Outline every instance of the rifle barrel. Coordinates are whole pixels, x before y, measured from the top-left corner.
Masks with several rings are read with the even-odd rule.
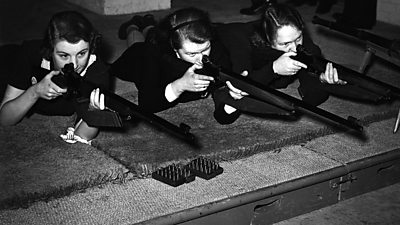
[[[260,83],[253,81],[238,74],[236,74],[230,71],[226,70],[222,68],[220,70],[219,79],[224,82],[229,81],[236,87],[246,92],[255,98],[268,103],[274,105],[287,111],[291,113],[295,113],[295,108],[293,104],[289,101],[283,98],[275,98],[280,92],[274,89],[267,86],[261,85]]]
[[[312,112],[312,113],[329,120],[337,124],[360,132],[363,130],[363,127],[355,122],[356,121],[351,121],[319,108],[311,105],[301,100],[259,83],[251,80],[233,72],[220,67],[220,79],[224,81],[229,81],[236,87],[263,101],[279,106],[291,111],[295,112],[296,110]]]
[[[351,84],[358,86],[364,89],[381,96],[387,99],[392,97],[396,98],[400,98],[400,89],[394,86],[388,84],[376,79],[369,77],[351,69],[337,63],[328,60],[320,56],[314,55],[307,50],[304,46],[298,44],[297,49],[297,56],[293,58],[304,63],[308,66],[307,70],[315,72],[318,74],[325,72],[325,67],[328,62],[332,63],[333,67],[337,69],[338,73],[339,79],[344,80]]]
[[[324,26],[330,29],[341,32],[343,33],[365,41],[367,41],[381,47],[385,48],[389,50],[392,49],[394,40],[391,40],[375,34],[362,30],[347,26],[323,19],[317,16],[313,16],[312,23]]]
[[[114,93],[104,89],[100,88],[100,92],[105,95],[105,105],[112,110],[117,111],[120,115],[124,117],[123,119],[130,119],[127,117],[133,117],[141,119],[156,127],[192,144],[196,144],[196,139],[194,135],[189,132],[190,127],[187,125],[182,123],[179,127],[160,117],[152,113],[146,111],[134,103]],[[87,81],[83,81],[88,85],[95,87],[94,84]]]

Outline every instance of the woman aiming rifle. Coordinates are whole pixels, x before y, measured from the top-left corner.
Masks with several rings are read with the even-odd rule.
[[[90,81],[99,86],[99,87],[108,88],[109,84],[108,76],[105,64],[94,54],[100,39],[100,35],[95,30],[92,25],[84,16],[77,12],[73,11],[64,11],[53,15],[46,29],[44,39],[42,40],[25,41],[18,49],[17,59],[15,61],[8,76],[8,84],[0,108],[0,125],[14,125],[18,123],[26,116],[36,113],[48,115],[72,116],[76,111],[76,106],[72,99],[61,97],[67,92],[67,88],[62,88],[56,85],[52,80],[52,78],[59,75],[61,69],[67,64],[72,63],[75,71],[86,80]],[[67,134],[60,136],[66,141],[72,143],[79,141],[85,143],[89,143],[98,133],[99,129],[95,127],[91,127],[84,121],[78,117],[73,126],[67,130]],[[95,89],[87,94],[90,99],[90,107],[94,109],[104,109],[104,96],[100,94],[99,89]],[[40,75],[35,68],[41,68],[51,71],[46,75]]]
[[[215,39],[212,26],[207,13],[199,9],[190,7],[178,10],[165,17],[157,26],[152,15],[148,14],[143,17],[136,15],[129,21],[121,25],[119,32],[119,38],[127,40],[129,48],[111,65],[110,74],[126,81],[134,82],[138,90],[138,102],[141,107],[150,112],[159,112],[175,106],[180,103],[201,99],[205,97],[205,92],[214,78],[198,71],[203,67],[202,59],[205,54],[215,62],[227,68],[231,68],[229,57],[220,43]]]
[[[300,44],[313,55],[317,56],[321,56],[321,49],[312,41],[305,28],[305,25],[298,11],[288,5],[282,4],[272,4],[263,11],[260,21],[245,23],[237,23],[220,25],[217,30],[220,38],[230,53],[234,72],[248,71],[248,78],[259,83],[272,88],[279,89],[285,88],[299,78],[300,83],[298,91],[303,101],[311,105],[316,106],[321,104],[327,100],[331,94],[346,98],[364,101],[369,101],[371,96],[360,94],[366,92],[353,85],[348,84],[344,81],[339,79],[337,69],[333,67],[332,63],[326,63],[324,71],[319,74],[310,74],[307,70],[307,65],[295,59],[297,55],[297,48]],[[238,118],[242,109],[231,104],[237,111],[231,110],[235,116],[227,116],[222,114],[216,119],[222,123],[232,123]],[[268,115],[275,113],[267,110],[258,110],[258,113]],[[252,96],[247,96],[236,102],[244,101]],[[261,107],[255,105],[251,108],[256,109]],[[237,103],[233,103],[237,105],[244,105]]]

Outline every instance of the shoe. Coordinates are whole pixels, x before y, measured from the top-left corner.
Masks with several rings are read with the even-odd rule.
[[[155,28],[151,28],[147,30],[147,33],[145,38],[145,42],[155,45],[160,42],[158,42],[157,32]]]
[[[143,28],[143,17],[138,15],[135,15],[128,21],[124,23],[119,27],[118,34],[119,39],[124,40],[126,40],[127,36],[127,28],[132,25],[134,25],[138,27],[138,30],[140,30],[140,28]]]
[[[142,30],[149,26],[156,26],[157,23],[153,15],[151,14],[147,14],[143,16],[143,20],[142,27],[138,29],[141,31],[144,31]]]

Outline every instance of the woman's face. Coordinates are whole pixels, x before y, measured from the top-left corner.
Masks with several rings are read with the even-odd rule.
[[[83,40],[76,43],[70,43],[65,40],[59,40],[55,45],[52,55],[53,57],[53,62],[56,70],[61,70],[65,64],[72,63],[74,64],[74,68],[77,73],[81,73],[86,67],[88,63],[89,55],[89,43]]]
[[[303,43],[303,38],[302,31],[293,26],[285,25],[287,26],[283,26],[277,30],[276,38],[274,42],[273,43],[272,48],[285,52],[296,52],[296,46]]]
[[[211,43],[210,41],[206,41],[205,43],[200,44],[189,41],[191,40],[185,39],[182,44],[182,48],[176,50],[178,57],[179,58],[184,60],[193,64],[196,64],[202,66],[202,61],[203,55],[209,55],[211,50]]]

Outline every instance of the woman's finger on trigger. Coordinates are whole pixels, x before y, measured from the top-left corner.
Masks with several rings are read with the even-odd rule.
[[[99,104],[100,106],[100,110],[104,110],[105,108],[105,97],[103,93],[100,94],[100,99],[98,100],[100,100]]]

